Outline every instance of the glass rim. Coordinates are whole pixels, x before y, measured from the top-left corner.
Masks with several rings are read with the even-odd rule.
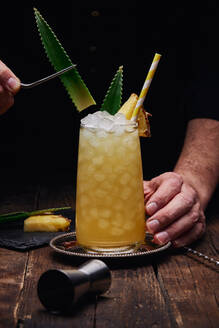
[[[137,129],[138,125],[138,123],[134,121],[131,121],[127,123],[123,123],[117,124],[114,126],[123,127],[129,127],[127,128],[131,127]],[[101,127],[97,127],[89,126],[81,122],[80,123],[80,127],[85,128],[86,128],[94,130],[100,130],[100,129],[105,131],[106,132],[115,132],[114,130],[112,131],[108,131]]]

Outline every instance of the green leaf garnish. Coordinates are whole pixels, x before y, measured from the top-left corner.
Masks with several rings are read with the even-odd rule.
[[[100,110],[102,111],[106,111],[110,113],[112,115],[116,114],[119,109],[121,105],[122,92],[123,72],[123,66],[120,66],[114,77],[112,81],[105,97],[102,105]]]
[[[38,29],[41,39],[43,45],[48,58],[55,70],[58,71],[67,67],[73,65],[73,64],[69,57],[54,33],[51,28],[36,8],[34,8],[34,12]],[[60,78],[66,89],[70,97],[78,110],[81,111],[86,108],[92,105],[96,104],[88,89],[80,76],[76,68],[74,68],[60,76]]]
[[[25,219],[28,217],[36,215],[44,214],[48,212],[49,213],[57,212],[60,211],[64,210],[71,209],[71,207],[61,207],[59,208],[53,208],[38,210],[33,211],[29,212],[14,212],[0,215],[0,223],[5,223],[18,220]]]

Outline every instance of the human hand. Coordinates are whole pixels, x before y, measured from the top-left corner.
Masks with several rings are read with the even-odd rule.
[[[9,68],[1,61],[0,62],[0,114],[2,114],[6,112],[14,103],[14,95],[19,91],[20,87],[20,82],[19,80]]]
[[[147,230],[154,235],[154,243],[163,244],[171,241],[174,247],[181,247],[190,244],[202,236],[205,230],[205,216],[201,206],[197,192],[193,187],[185,182],[179,174],[172,172],[167,172],[149,181],[144,181],[144,192],[146,213],[150,216],[147,220]]]

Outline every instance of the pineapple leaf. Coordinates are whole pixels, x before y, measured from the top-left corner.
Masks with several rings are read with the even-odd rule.
[[[53,208],[38,210],[33,211],[29,212],[13,212],[5,214],[1,214],[0,217],[0,223],[7,223],[13,221],[17,221],[23,219],[25,219],[30,216],[43,214],[49,212],[57,212],[59,211],[71,209],[71,207],[62,207],[58,208]]]
[[[54,33],[51,28],[36,8],[34,8],[34,12],[37,25],[41,40],[48,58],[55,70],[58,71],[68,66],[73,65],[71,60],[64,49]],[[73,102],[78,110],[81,111],[86,108],[92,105],[96,104],[85,84],[81,78],[76,68],[74,68],[68,72],[67,72],[60,76],[60,78],[68,93]]]
[[[100,110],[102,111],[106,111],[110,113],[112,115],[116,114],[120,107],[121,103],[122,93],[123,73],[123,66],[120,66],[113,79],[107,92]]]

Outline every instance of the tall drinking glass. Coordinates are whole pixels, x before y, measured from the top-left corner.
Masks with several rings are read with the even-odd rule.
[[[128,121],[127,125],[118,127],[114,132],[108,132],[98,128],[89,128],[82,124],[80,130],[77,181],[76,210],[76,235],[78,243],[89,251],[110,252],[125,252],[133,250],[144,241],[145,235],[145,214],[143,188],[142,165],[139,139],[137,127],[135,122]]]

